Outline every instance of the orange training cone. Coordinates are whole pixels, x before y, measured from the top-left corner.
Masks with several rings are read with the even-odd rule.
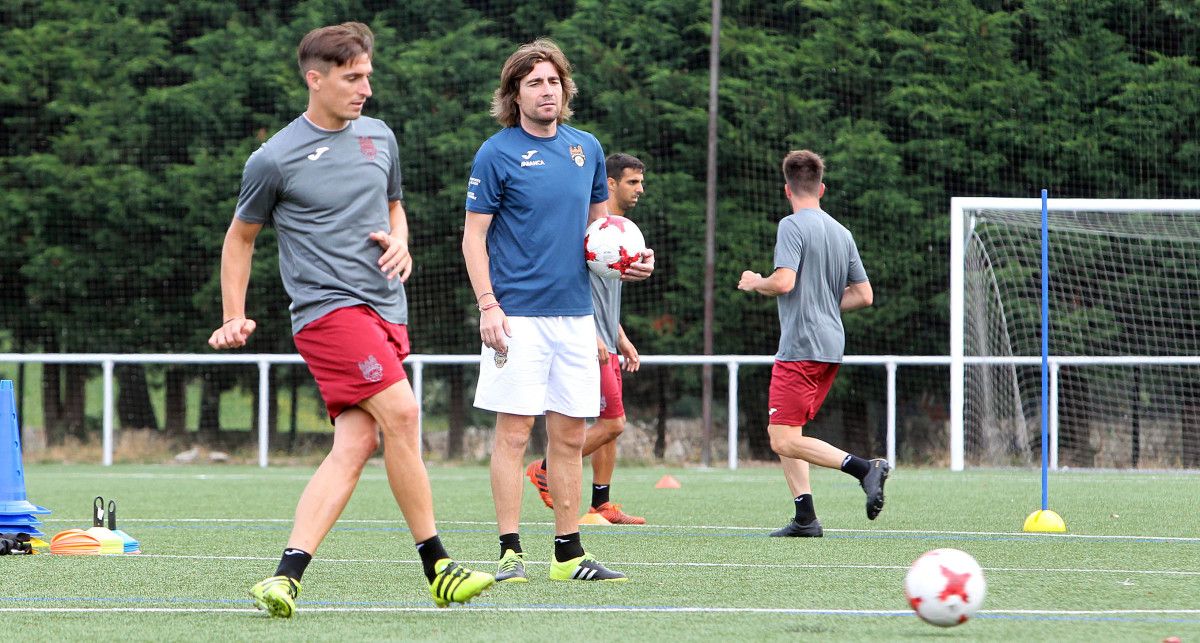
[[[602,515],[598,513],[588,512],[579,518],[579,524],[596,525],[610,525],[613,524]]]
[[[95,555],[100,553],[101,543],[96,537],[79,529],[68,529],[52,536],[49,553],[61,555]]]
[[[681,487],[681,483],[670,474],[665,475],[655,484],[655,488],[660,489],[677,489]]]

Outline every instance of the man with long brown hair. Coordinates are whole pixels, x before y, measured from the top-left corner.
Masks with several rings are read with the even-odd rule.
[[[412,270],[396,137],[384,122],[361,114],[371,93],[373,34],[364,23],[349,23],[312,30],[301,41],[296,57],[310,97],[306,111],[274,135],[247,159],[235,215],[225,237],[221,262],[223,322],[208,341],[215,350],[245,346],[257,323],[246,316],[245,302],[255,238],[269,220],[278,232],[280,272],[290,298],[294,342],[315,378],[334,426],[334,444],[299,498],[292,530],[275,574],[251,589],[256,605],[274,617],[292,617],[305,568],[347,504],[368,458],[376,451],[382,431],[387,479],[415,542],[436,606],[467,602],[494,582],[492,575],[470,570],[451,560],[437,535],[429,481],[420,453],[416,401],[402,365],[410,350],[407,328],[408,310],[403,284]]]
[[[816,415],[832,385],[844,355],[845,335],[840,313],[873,305],[873,292],[851,232],[819,207],[825,190],[823,158],[810,150],[791,151],[783,160],[784,192],[793,212],[778,223],[773,273],[766,277],[748,270],[743,272],[737,288],[777,298],[781,333],[770,382],[768,431],[772,450],[780,456],[784,474],[794,499],[795,517],[770,536],[785,537],[820,537],[824,533],[814,510],[808,464],[839,469],[857,478],[866,495],[866,516],[873,521],[884,506],[884,485],[891,467],[885,459],[865,459],[837,448],[820,439],[803,435],[803,427]]]
[[[523,552],[518,536],[524,455],[535,416],[545,414],[548,438],[547,475],[555,513],[554,551],[549,574],[552,580],[626,580],[623,574],[607,569],[581,547],[578,525],[585,418],[598,416],[600,387],[592,304],[583,252],[584,233],[590,216],[604,216],[608,192],[603,149],[594,136],[565,124],[571,115],[570,101],[577,91],[566,56],[552,40],[540,39],[517,48],[503,66],[490,112],[504,128],[483,143],[475,157],[467,190],[463,254],[480,313],[481,365],[474,406],[498,413],[490,472],[500,537],[499,581],[526,582]],[[653,270],[653,252],[626,272],[625,280],[645,280]]]

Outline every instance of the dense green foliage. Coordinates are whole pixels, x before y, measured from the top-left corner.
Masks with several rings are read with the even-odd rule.
[[[632,151],[648,163],[648,194],[634,214],[661,258],[655,279],[627,289],[625,326],[643,353],[699,353],[702,345],[704,207],[710,13],[705,0],[336,2],[6,0],[0,17],[0,342],[19,352],[200,352],[219,315],[218,259],[246,155],[304,108],[306,97],[294,63],[294,45],[312,27],[353,19],[369,23],[377,33],[375,93],[367,112],[390,123],[400,140],[417,271],[409,284],[418,352],[469,353],[477,346],[476,321],[459,249],[466,173],[477,145],[497,128],[486,112],[501,62],[516,45],[539,35],[556,37],[577,68],[576,124],[596,134],[608,151]],[[786,213],[777,166],[786,150],[805,146],[825,154],[828,164],[826,208],[855,231],[877,295],[875,308],[848,317],[849,353],[932,354],[946,352],[948,202],[953,195],[1033,196],[1042,186],[1061,197],[1195,197],[1200,191],[1200,148],[1193,135],[1200,109],[1200,12],[1183,0],[1029,0],[758,0],[724,2],[721,48],[715,352],[771,354],[777,334],[773,301],[735,291],[741,270],[769,271],[775,222]],[[268,230],[259,245],[248,300],[250,314],[261,322],[251,351],[290,352],[287,307]],[[695,373],[672,374],[690,391]]]

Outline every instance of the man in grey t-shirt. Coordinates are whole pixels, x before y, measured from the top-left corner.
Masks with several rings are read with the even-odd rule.
[[[592,497],[588,514],[598,514],[613,524],[645,524],[645,518],[624,513],[620,505],[610,502],[611,482],[616,460],[616,440],[623,432],[626,420],[623,398],[622,370],[635,373],[640,367],[640,355],[625,333],[620,323],[622,280],[602,277],[588,270],[594,313],[600,374],[600,411],[596,422],[588,427],[582,450],[583,457],[590,456],[593,474]],[[608,216],[624,217],[637,203],[643,191],[645,164],[631,154],[615,153],[608,156],[605,162],[609,196],[606,206]],[[547,506],[553,507],[550,494],[541,491],[546,477],[546,458],[531,463],[531,480]],[[618,353],[625,358],[622,364],[616,357]]]
[[[816,415],[832,385],[844,354],[844,332],[840,312],[871,306],[874,296],[852,234],[819,207],[824,191],[824,161],[811,150],[791,151],[784,159],[785,194],[794,213],[784,218],[778,226],[773,272],[768,278],[747,269],[742,275],[737,288],[777,298],[781,333],[770,385],[768,430],[772,449],[780,456],[786,480],[794,497],[795,517],[771,536],[818,537],[824,533],[814,511],[808,463],[842,470],[858,479],[867,496],[866,514],[873,521],[884,506],[884,485],[891,467],[884,459],[867,460],[837,448],[820,439],[803,435],[803,426]]]
[[[297,59],[309,93],[307,111],[277,133],[247,159],[236,213],[225,237],[221,262],[223,322],[208,341],[217,350],[244,346],[257,325],[246,316],[245,300],[255,239],[265,223],[273,222],[278,234],[280,272],[289,297],[294,340],[317,383],[336,431],[333,447],[299,498],[292,530],[275,574],[250,589],[257,606],[274,617],[292,617],[303,571],[348,502],[366,462],[384,435],[384,457],[390,486],[415,541],[434,602],[440,607],[468,601],[495,581],[490,574],[474,572],[450,560],[437,534],[429,482],[420,452],[416,401],[402,365],[410,350],[407,329],[407,304],[402,283],[411,273],[407,219],[403,206],[397,142],[392,131],[380,120],[362,116],[363,105],[371,93],[373,33],[362,23],[348,23],[311,30],[298,46]]]

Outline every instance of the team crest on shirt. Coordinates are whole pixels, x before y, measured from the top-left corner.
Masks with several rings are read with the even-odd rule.
[[[374,355],[369,355],[367,359],[357,363],[365,380],[369,382],[378,382],[382,380],[383,376],[383,368]]]
[[[373,161],[376,157],[377,151],[373,141],[370,137],[364,136],[360,136],[358,139],[360,151],[368,161]]]
[[[573,145],[569,147],[569,152],[574,163],[579,167],[583,167],[586,161],[586,157],[584,153],[582,145]]]

